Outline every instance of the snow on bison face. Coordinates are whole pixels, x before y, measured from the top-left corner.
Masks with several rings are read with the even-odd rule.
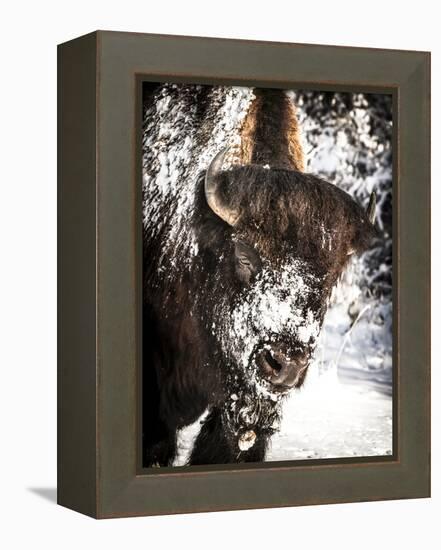
[[[309,360],[314,349],[323,318],[323,309],[321,305],[322,282],[323,278],[314,274],[309,263],[293,258],[273,267],[270,261],[264,258],[259,261],[256,269],[257,252],[238,241],[235,248],[236,273],[243,281],[243,270],[248,271],[247,279],[233,301],[230,311],[219,319],[219,326],[223,349],[246,374],[248,379],[263,393],[283,393],[295,386],[300,386],[305,376]],[[248,259],[254,255],[254,265]]]
[[[218,221],[201,229],[202,249],[211,248],[213,253],[207,269],[207,279],[215,278],[219,283],[206,298],[211,312],[207,317],[212,334],[218,342],[224,356],[259,394],[271,396],[282,394],[302,384],[317,341],[330,294],[352,253],[364,251],[374,234],[372,223],[375,204],[373,197],[366,213],[348,194],[333,185],[314,176],[294,171],[250,165],[221,171],[224,153],[220,153],[212,162],[205,176],[204,189],[206,203]]]

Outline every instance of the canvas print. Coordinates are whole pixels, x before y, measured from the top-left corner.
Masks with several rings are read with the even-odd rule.
[[[162,467],[387,456],[393,453],[392,270],[392,96],[383,94],[144,82],[142,134],[142,222],[143,226],[141,446],[143,467]]]

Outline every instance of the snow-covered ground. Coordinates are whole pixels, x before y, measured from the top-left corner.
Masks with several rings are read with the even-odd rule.
[[[346,384],[334,378],[332,373],[332,381],[325,377],[313,388],[308,384],[299,393],[288,400],[285,408],[281,431],[273,437],[266,459],[268,461],[353,457],[362,457],[388,455],[392,453],[392,411],[390,398],[373,390],[367,391],[362,384]]]

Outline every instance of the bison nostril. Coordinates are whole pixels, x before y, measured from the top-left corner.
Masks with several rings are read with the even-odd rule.
[[[279,348],[274,346],[268,347],[260,351],[256,356],[256,363],[259,369],[260,376],[263,378],[279,391],[283,391],[295,386],[300,386],[303,382],[308,364],[306,356],[298,354],[293,357],[289,357]]]
[[[288,364],[280,354],[272,349],[264,349],[257,355],[256,360],[261,375],[270,382],[278,384],[285,378]]]
[[[275,359],[270,351],[265,351],[264,356],[264,357],[266,361],[274,372],[277,374],[278,373],[282,370],[282,365]]]

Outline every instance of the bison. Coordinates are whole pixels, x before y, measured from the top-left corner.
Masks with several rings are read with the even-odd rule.
[[[228,166],[229,148],[223,147],[194,181],[179,181],[180,193],[191,198],[183,223],[177,224],[177,208],[172,200],[157,200],[162,196],[156,187],[165,184],[159,177],[145,184],[145,200],[156,202],[144,224],[143,325],[143,466],[172,466],[176,453],[177,431],[192,423],[208,410],[188,461],[192,465],[263,461],[270,437],[277,429],[281,418],[283,397],[304,383],[332,291],[352,255],[365,251],[374,236],[375,198],[374,194],[366,211],[338,187],[304,171],[304,164],[293,102],[283,90],[256,89],[240,129],[240,142],[235,146],[236,162]],[[177,245],[164,247],[165,239],[173,228]],[[158,113],[167,108],[167,98],[158,98]]]

